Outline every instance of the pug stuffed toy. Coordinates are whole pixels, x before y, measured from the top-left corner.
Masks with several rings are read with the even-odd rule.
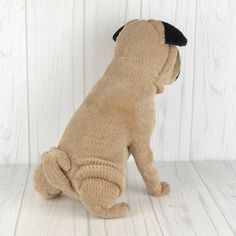
[[[134,20],[129,22],[115,33],[113,38],[116,42],[115,55],[101,79],[95,85],[82,104],[73,116],[64,132],[58,146],[42,154],[41,162],[34,174],[35,189],[45,198],[54,198],[63,193],[75,199],[80,200],[85,207],[92,213],[103,218],[115,218],[125,216],[129,210],[129,205],[125,203],[116,203],[117,199],[124,189],[125,185],[125,168],[128,157],[132,154],[149,192],[152,196],[163,196],[169,193],[170,187],[168,183],[160,181],[155,165],[150,145],[150,139],[155,123],[155,114],[154,95],[164,91],[164,86],[175,81],[180,71],[180,58],[177,46],[185,46],[187,41],[183,34],[173,26],[165,22],[154,20]]]

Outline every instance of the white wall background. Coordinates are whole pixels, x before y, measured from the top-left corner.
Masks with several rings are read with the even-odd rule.
[[[35,0],[0,0],[0,160],[0,164],[38,162],[40,153],[57,143],[70,117],[93,85],[101,76],[113,55],[114,43],[111,38],[114,32],[127,21],[134,18],[146,19],[150,18],[161,19],[173,24],[183,31],[188,39],[187,47],[181,48],[182,68],[180,78],[161,95],[156,97],[157,117],[157,123],[153,138],[152,146],[157,160],[197,160],[212,159],[221,160],[236,159],[236,0],[182,0],[176,1],[168,0]]]

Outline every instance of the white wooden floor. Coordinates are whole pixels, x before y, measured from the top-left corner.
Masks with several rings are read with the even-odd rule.
[[[129,164],[127,171],[127,190],[122,196],[120,200],[130,202],[131,210],[127,217],[121,219],[109,220],[100,219],[89,214],[81,204],[64,196],[53,200],[44,200],[34,191],[32,183],[32,174],[35,166],[30,167],[23,165],[0,166],[0,235],[5,236],[10,235],[25,236],[50,235],[62,236],[105,235],[126,235],[130,236],[135,235],[145,236],[146,235],[157,236],[161,235],[178,236],[204,235],[209,236],[219,235],[225,236],[236,235],[236,162],[196,162],[192,163],[188,162],[166,162],[162,163],[158,163],[158,168],[163,179],[168,181],[171,185],[172,191],[167,197],[159,198],[152,197],[147,194],[144,184],[134,164]]]

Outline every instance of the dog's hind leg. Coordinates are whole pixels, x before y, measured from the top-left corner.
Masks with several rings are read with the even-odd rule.
[[[104,179],[98,178],[87,178],[83,180],[83,181],[81,186],[79,190],[79,197],[81,201],[90,212],[97,216],[105,218],[116,218],[121,217],[127,214],[129,210],[129,207],[127,203],[120,203],[116,204],[117,199],[119,195],[120,191],[119,187],[115,184],[111,182]]]

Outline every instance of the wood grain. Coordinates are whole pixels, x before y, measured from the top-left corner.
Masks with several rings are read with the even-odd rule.
[[[234,235],[217,205],[203,182],[193,167],[191,163],[188,162],[184,163],[167,163],[158,164],[162,178],[170,183],[171,187],[171,194],[165,198],[160,198],[160,202],[156,203],[154,198],[153,201],[155,211],[159,218],[160,223],[165,235],[230,235]]]
[[[24,194],[24,191],[27,179],[28,169],[29,169],[27,165],[1,165],[0,168],[0,236],[10,236],[14,235],[15,228],[17,224],[18,220],[18,216],[21,210],[21,206]]]
[[[28,91],[27,86],[26,47],[25,6],[25,1],[21,0],[17,1],[18,0],[9,1],[5,0],[0,2],[0,164],[29,163],[28,125],[28,112],[27,107],[28,99],[27,95]]]
[[[131,191],[133,187],[132,197],[130,203],[131,207],[131,211],[133,215],[133,219],[135,227],[135,231],[139,235],[163,235],[163,234],[162,230],[160,226],[159,220],[156,216],[155,212],[153,211],[153,207],[150,200],[150,196],[147,192],[146,188],[140,174],[137,170],[136,166],[131,164],[130,163],[129,169],[130,167],[129,171],[130,175],[128,177],[128,181],[130,181],[131,189]]]
[[[209,192],[211,193],[212,197],[220,209],[222,214],[229,225],[235,236],[236,234],[236,220],[235,222],[236,215],[236,197],[235,199],[236,193],[236,163],[230,162],[232,163],[212,162],[208,162],[198,162],[194,163],[195,167],[202,179]],[[227,233],[222,235],[228,235]]]
[[[32,163],[38,162],[40,153],[46,150],[52,146],[58,144],[59,139],[74,111],[78,106],[82,100],[84,95],[83,48],[83,1],[65,1],[61,0],[57,1],[51,1],[41,0],[43,1],[28,0],[27,4],[28,54],[29,95],[30,119],[30,128],[32,159]]]
[[[216,160],[225,159],[236,159],[235,139],[236,131],[235,119],[236,103],[235,104],[236,95],[235,91],[236,87],[236,69],[235,65],[236,43],[236,32],[233,30],[236,26],[236,2],[232,0],[226,0],[223,5],[221,1],[207,1],[199,0],[197,4],[195,58],[193,100],[193,121],[191,143],[191,155],[193,160],[206,160],[212,159]]]

